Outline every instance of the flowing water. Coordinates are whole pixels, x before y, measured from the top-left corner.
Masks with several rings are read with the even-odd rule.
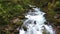
[[[25,32],[24,28],[22,28],[19,30],[19,34],[43,34],[44,30],[46,33],[44,34],[55,34],[55,33],[51,25],[49,25],[43,24],[47,21],[46,20],[44,16],[45,13],[40,11],[41,10],[37,7],[33,8],[32,7],[33,11],[31,10],[29,10],[29,11],[25,17],[29,19],[25,20],[23,24],[27,27],[27,30]]]

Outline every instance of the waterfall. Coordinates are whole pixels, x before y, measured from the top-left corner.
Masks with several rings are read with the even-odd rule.
[[[26,19],[23,24],[24,25],[28,28],[27,29],[25,32],[24,28],[22,28],[19,30],[19,34],[43,34],[44,28],[46,31],[45,30],[46,34],[55,34],[55,32],[52,27],[53,26],[44,24],[46,21],[46,20],[44,16],[45,13],[40,11],[40,8],[36,7],[32,8],[33,10],[34,11],[29,10],[29,11],[25,17],[29,19]],[[30,4],[30,6],[31,6],[31,5]]]

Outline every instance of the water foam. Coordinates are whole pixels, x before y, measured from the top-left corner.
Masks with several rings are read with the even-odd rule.
[[[25,26],[27,27],[27,31],[24,31],[24,29],[20,29],[19,32],[19,34],[43,34],[44,27],[46,30],[46,34],[50,33],[51,34],[55,34],[55,32],[53,30],[52,26],[50,24],[49,26],[44,24],[46,21],[45,17],[44,16],[45,13],[40,11],[40,9],[36,7],[37,8],[31,8],[35,11],[33,13],[30,9],[30,12],[24,17],[28,18],[28,19],[24,21]]]

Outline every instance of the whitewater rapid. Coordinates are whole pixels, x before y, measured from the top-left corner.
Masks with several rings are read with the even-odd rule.
[[[31,9],[33,9],[33,12],[32,10],[28,10],[30,11],[26,14],[28,15],[25,15],[25,18],[29,18],[23,22],[23,26],[24,24],[27,28],[27,31],[24,30],[24,28],[22,28],[19,30],[19,34],[43,34],[45,28],[46,32],[45,30],[46,34],[55,34],[55,32],[52,27],[53,26],[44,24],[46,21],[45,16],[44,18],[45,13],[40,11],[40,8],[36,7]]]

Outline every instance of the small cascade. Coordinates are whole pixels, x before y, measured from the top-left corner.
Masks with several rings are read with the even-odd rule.
[[[27,31],[25,31],[22,27],[19,31],[19,34],[43,34],[45,28],[46,32],[45,30],[46,34],[55,34],[55,32],[52,27],[53,26],[44,24],[46,21],[46,20],[44,16],[45,13],[39,10],[41,9],[37,7],[31,8],[33,9],[33,13],[30,9],[29,11],[25,17],[29,19],[25,20],[23,24],[27,27]],[[30,7],[34,7],[32,6],[30,5]]]

